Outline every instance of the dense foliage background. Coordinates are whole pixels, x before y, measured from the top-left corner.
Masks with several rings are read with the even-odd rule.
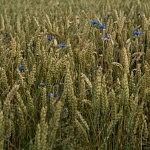
[[[146,0],[46,0],[0,0],[0,150],[104,150],[146,150],[150,149],[150,29],[150,1]]]

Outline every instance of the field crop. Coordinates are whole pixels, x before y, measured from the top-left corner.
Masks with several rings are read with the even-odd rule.
[[[150,1],[146,0],[42,0],[0,0],[0,150],[150,150]]]

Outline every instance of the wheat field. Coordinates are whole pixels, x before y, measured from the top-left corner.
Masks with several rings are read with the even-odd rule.
[[[0,0],[0,150],[150,150],[150,0],[44,0]]]

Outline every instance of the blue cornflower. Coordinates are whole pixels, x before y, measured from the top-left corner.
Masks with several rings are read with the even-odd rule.
[[[103,23],[102,23],[96,19],[92,19],[90,22],[90,23],[92,26],[98,28],[96,29],[101,29],[102,30],[106,29],[106,25]]]
[[[99,25],[99,29],[104,30],[106,29],[106,25],[104,23],[100,23]]]
[[[144,34],[143,32],[138,29],[135,29],[133,32],[133,36],[136,37],[138,37]]]
[[[48,41],[52,41],[55,37],[52,35],[47,35],[47,39]]]
[[[58,47],[62,49],[67,47],[67,45],[63,42],[59,44],[58,43]]]
[[[18,68],[18,69],[21,73],[25,72],[25,66],[22,64],[20,64]]]
[[[97,27],[98,26],[100,22],[96,19],[92,19],[90,22],[92,26]]]

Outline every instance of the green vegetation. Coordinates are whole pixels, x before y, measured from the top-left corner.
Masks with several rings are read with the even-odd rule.
[[[150,29],[150,1],[146,0],[46,0],[0,0],[0,150],[104,150],[146,150],[150,149]]]

